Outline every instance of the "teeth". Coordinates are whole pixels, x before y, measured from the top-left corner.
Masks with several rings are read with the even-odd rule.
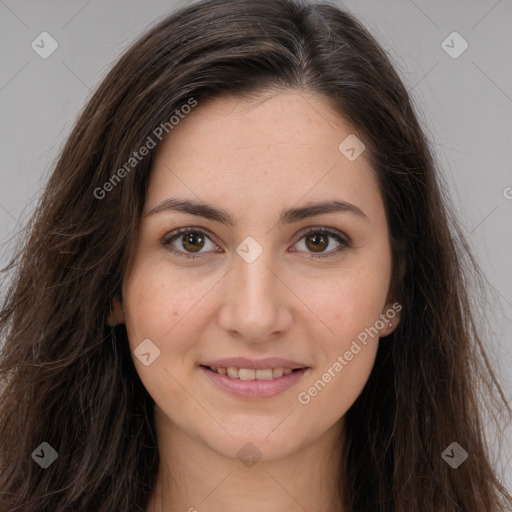
[[[233,367],[228,367],[227,370],[227,375],[232,378],[238,378],[238,369]]]
[[[222,375],[226,375],[233,379],[248,380],[269,380],[282,377],[284,375],[290,374],[293,370],[290,368],[281,368],[283,367],[264,369],[257,369],[259,370],[232,367],[224,368],[209,367],[214,371]]]
[[[272,376],[273,378],[277,378],[281,377],[284,373],[284,369],[282,368],[275,368],[273,369],[272,370]]]
[[[242,380],[255,380],[256,378],[256,370],[252,369],[243,369],[243,368],[238,370],[238,378]]]
[[[255,378],[258,380],[271,380],[273,377],[273,373],[272,369],[259,369],[255,371]]]

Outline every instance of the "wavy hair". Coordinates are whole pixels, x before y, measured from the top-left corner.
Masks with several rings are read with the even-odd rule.
[[[156,480],[159,462],[153,413],[154,402],[140,381],[130,355],[125,326],[109,327],[107,321],[113,296],[120,294],[124,272],[136,239],[154,154],[153,150],[99,199],[98,191],[174,112],[193,98],[198,102],[223,94],[250,95],[266,90],[292,90],[320,95],[361,134],[385,204],[393,255],[392,298],[403,305],[401,324],[385,343],[380,343],[374,367],[365,388],[346,414],[347,445],[339,447],[347,475],[339,487],[347,512],[501,512],[512,507],[512,497],[506,492],[489,460],[483,413],[485,401],[512,415],[488,358],[470,292],[470,276],[482,276],[446,199],[436,163],[408,93],[391,62],[376,40],[351,14],[331,4],[291,0],[206,0],[188,5],[155,24],[121,56],[83,109],[57,160],[51,176],[13,256],[3,272],[7,292],[0,313],[1,356],[0,361],[0,512],[123,512],[144,511]],[[454,470],[440,455],[455,440],[470,454],[466,461]],[[31,457],[43,441],[57,450],[58,459],[44,470]]]

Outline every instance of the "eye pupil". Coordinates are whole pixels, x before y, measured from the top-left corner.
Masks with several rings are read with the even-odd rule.
[[[200,250],[204,245],[204,237],[200,233],[196,232],[191,232],[184,235],[182,244],[184,249],[189,250],[196,252]],[[196,244],[201,244],[198,248]]]
[[[311,249],[315,252],[321,252],[321,250],[325,250],[325,249],[328,245],[328,238],[321,234],[314,234],[312,235],[308,235],[306,238],[306,243],[310,249]],[[309,242],[310,240],[312,241],[312,245],[311,246]],[[318,250],[320,247],[320,251]]]

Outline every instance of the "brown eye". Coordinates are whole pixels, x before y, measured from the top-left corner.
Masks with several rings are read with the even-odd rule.
[[[196,258],[207,257],[209,252],[222,252],[205,232],[200,229],[184,228],[167,235],[161,240],[161,244],[177,255],[190,258]],[[342,253],[352,246],[349,238],[336,231],[332,231],[327,228],[313,228],[303,235],[297,244],[303,243],[306,248],[301,250],[309,253],[311,258],[317,258],[332,257]],[[177,241],[181,238],[181,243]],[[336,245],[332,247],[334,241]]]
[[[184,235],[182,240],[182,244],[183,248],[187,251],[196,252],[202,249],[204,245],[204,238],[201,233],[197,232],[189,232]]]
[[[295,246],[303,244],[305,248],[302,250],[309,254],[312,259],[331,257],[339,255],[351,247],[351,240],[346,236],[337,231],[332,231],[328,228],[318,227],[317,228],[313,228],[306,232]]]
[[[181,256],[192,258],[197,258],[206,256],[205,252],[214,251],[218,248],[211,240],[209,236],[201,230],[197,229],[185,228],[167,235],[161,240],[161,244],[167,247],[172,252]],[[182,242],[178,242],[180,238]],[[207,247],[209,243],[211,247]]]
[[[305,238],[307,247],[314,252],[322,252],[328,247],[329,243],[328,237],[321,233],[315,233],[306,236]]]

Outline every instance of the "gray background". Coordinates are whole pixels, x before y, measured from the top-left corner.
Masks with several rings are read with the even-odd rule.
[[[493,335],[488,341],[490,359],[498,366],[508,400],[512,399],[512,282],[510,269],[512,201],[512,0],[433,1],[421,0],[347,0],[343,4],[367,26],[389,53],[411,94],[438,159],[456,210],[465,232],[499,302],[485,305]],[[22,228],[50,172],[56,157],[78,113],[115,60],[138,35],[177,6],[189,2],[126,0],[6,0],[0,2],[0,116],[0,265],[5,265],[13,247],[12,237]],[[512,468],[505,462],[511,457],[512,433],[510,427],[505,433],[501,456],[495,463],[508,489],[512,489]],[[41,58],[30,45],[44,30],[58,42],[58,49],[46,59]],[[468,42],[468,49],[457,58],[451,58],[441,44],[454,30]],[[460,41],[446,43],[460,49]],[[491,442],[496,433],[489,431]]]

